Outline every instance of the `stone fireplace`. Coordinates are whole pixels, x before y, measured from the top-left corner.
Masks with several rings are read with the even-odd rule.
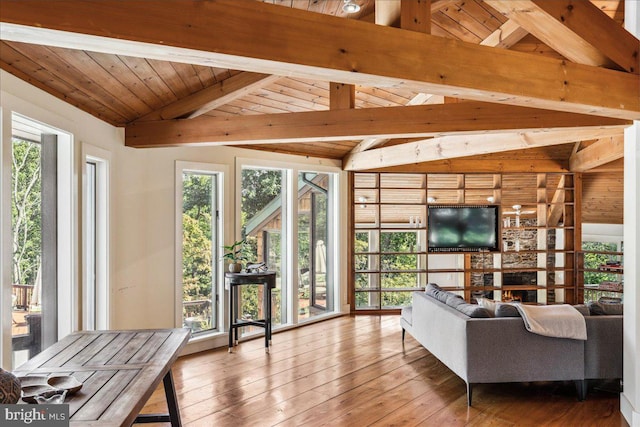
[[[503,291],[503,300],[505,300],[506,293],[510,292],[511,298],[515,301],[520,301],[524,303],[537,303],[537,290],[524,290],[512,289],[518,286],[526,287],[535,286],[537,283],[537,272],[515,272],[513,273],[502,273],[502,287],[508,286],[513,287],[510,291]]]

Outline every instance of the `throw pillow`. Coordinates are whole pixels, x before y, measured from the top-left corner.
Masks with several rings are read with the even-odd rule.
[[[521,317],[520,313],[517,309],[515,305],[511,303],[498,303],[496,307],[495,313],[495,317]]]
[[[447,296],[446,303],[447,305],[454,308],[461,304],[465,304],[466,303],[464,299],[459,295],[453,293],[447,292]]]
[[[432,283],[428,283],[425,289],[425,293],[430,296],[437,299],[437,295],[443,290],[436,284]]]
[[[491,317],[495,317],[495,314],[497,305],[496,301],[487,298],[481,297],[475,299],[477,300],[479,306],[484,307],[490,313]]]
[[[623,304],[603,304],[599,302],[591,301],[587,303],[589,309],[590,315],[623,315]]]
[[[584,304],[577,304],[572,306],[577,310],[584,316],[589,316],[590,314],[589,308]]]
[[[472,318],[489,318],[491,317],[488,310],[485,308],[475,304],[464,303],[454,307],[459,311],[464,314]]]

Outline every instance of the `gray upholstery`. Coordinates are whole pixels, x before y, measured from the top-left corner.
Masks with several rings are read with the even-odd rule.
[[[622,374],[622,316],[586,316],[588,341],[547,337],[534,334],[526,330],[521,317],[505,317],[471,318],[458,310],[460,304],[454,308],[440,301],[446,291],[436,290],[437,299],[426,292],[414,292],[412,310],[402,310],[401,326],[430,352],[466,382],[468,386],[468,401],[471,405],[471,383],[484,383],[576,380],[584,386],[584,379],[607,378],[620,378]]]

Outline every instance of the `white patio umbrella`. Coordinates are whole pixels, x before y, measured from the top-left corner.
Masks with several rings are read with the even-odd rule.
[[[326,273],[327,268],[326,267],[326,246],[323,240],[318,240],[316,244],[315,253],[315,273]]]

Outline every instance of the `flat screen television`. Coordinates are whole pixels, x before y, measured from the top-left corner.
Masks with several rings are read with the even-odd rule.
[[[428,223],[427,232],[429,252],[466,252],[486,250],[499,251],[499,211],[498,206],[492,205],[434,205],[428,207]]]

